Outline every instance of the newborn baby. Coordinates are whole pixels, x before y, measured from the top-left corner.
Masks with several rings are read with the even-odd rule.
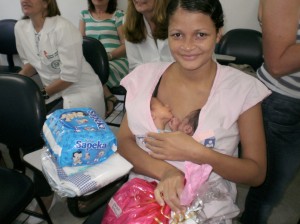
[[[198,125],[198,121],[199,115],[201,109],[198,109],[191,112],[185,117],[181,121],[172,114],[171,109],[168,105],[163,104],[160,100],[155,97],[152,97],[150,104],[150,108],[153,121],[157,128],[162,131],[181,131],[188,135],[193,135]]]

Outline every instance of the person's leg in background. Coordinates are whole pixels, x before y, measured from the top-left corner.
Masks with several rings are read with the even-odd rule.
[[[128,62],[126,58],[120,58],[109,61],[109,65],[110,69],[109,75],[107,83],[103,86],[104,95],[106,104],[106,117],[107,117],[113,112],[115,107],[119,102],[118,98],[112,94],[113,93],[109,90],[113,87],[116,87],[120,85],[120,81],[128,74]]]
[[[111,93],[110,90],[107,85],[103,85],[103,89],[105,100],[106,110],[105,117],[108,117],[113,111],[116,106],[119,102],[119,101],[116,96]]]
[[[293,99],[273,92],[262,104],[267,147],[267,158],[268,166],[266,180],[261,186],[250,188],[245,203],[245,210],[240,221],[244,224],[266,224],[273,208],[280,202],[289,184],[298,172],[300,165],[300,100]]]

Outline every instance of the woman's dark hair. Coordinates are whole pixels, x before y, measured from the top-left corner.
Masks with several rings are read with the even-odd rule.
[[[108,5],[106,12],[107,13],[111,14],[115,12],[117,8],[117,0],[109,0]],[[93,0],[88,0],[88,10],[92,12],[96,11],[95,10],[95,7],[92,1]]]
[[[215,25],[217,33],[224,25],[224,16],[222,6],[219,0],[171,0],[168,5],[166,13],[167,15],[164,26],[161,27],[161,32],[164,33],[165,37],[169,36],[168,35],[168,28],[170,17],[172,17],[177,9],[180,8],[190,12],[200,12],[206,15],[210,16]]]
[[[42,0],[48,4],[47,10],[46,11],[46,15],[45,13],[44,17],[53,17],[58,15],[62,15],[61,14],[57,4],[56,0]],[[28,16],[24,16],[21,18],[25,19],[29,19],[29,17]]]
[[[195,132],[198,126],[199,115],[201,110],[202,109],[197,109],[193,111],[188,115],[187,119],[188,117],[188,123],[192,128],[193,133]]]

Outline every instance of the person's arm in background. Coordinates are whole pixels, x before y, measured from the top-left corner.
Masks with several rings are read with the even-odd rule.
[[[69,82],[58,79],[59,80],[56,80],[52,83],[49,86],[45,87],[45,90],[49,96],[50,96],[67,88],[71,85],[72,85],[72,82]],[[19,74],[30,77],[36,74],[37,73],[36,70],[31,64],[28,63],[23,66],[21,72],[20,70]]]
[[[19,74],[29,77],[31,77],[37,73],[36,70],[31,64],[28,63],[26,64],[22,67],[21,71],[19,71]]]
[[[85,23],[81,17],[81,19],[79,23],[79,28],[80,32],[82,35],[83,36],[87,35],[85,33]]]
[[[120,46],[111,52],[110,51],[111,56],[112,57],[108,59],[111,60],[118,58],[127,56],[126,55],[125,40],[123,29],[123,25],[119,25],[121,26],[118,26],[117,30],[120,41]]]
[[[300,0],[294,0],[285,1],[279,0],[261,0],[260,8],[262,25],[264,58],[267,69],[273,77],[278,78],[300,70],[300,62],[299,58],[300,52],[300,43],[296,43],[296,39],[299,21],[299,16]]]
[[[61,91],[62,91],[67,88],[73,84],[73,82],[70,82],[64,81],[60,79],[53,81],[51,84],[44,88],[48,95],[50,96]]]

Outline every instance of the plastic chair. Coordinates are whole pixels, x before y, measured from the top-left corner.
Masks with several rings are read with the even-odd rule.
[[[0,66],[0,73],[18,73],[21,69],[21,67],[17,66],[15,66],[13,58],[13,56],[18,54],[16,47],[14,28],[14,27],[17,21],[18,20],[10,19],[3,19],[5,20],[0,20],[0,54],[2,54],[6,55],[8,65],[4,67],[4,65]]]
[[[228,55],[236,57],[236,60],[232,63],[239,64],[247,64],[251,66],[255,71],[262,65],[263,61],[262,37],[261,32],[255,30],[249,29],[233,29],[224,34],[224,35],[219,42],[215,51],[215,53],[219,54]],[[230,62],[223,61],[219,61],[219,63],[223,64],[227,64]]]
[[[40,133],[46,116],[46,111],[43,97],[42,96],[36,83],[30,78],[16,74],[0,74],[0,100],[1,104],[0,111],[0,142],[8,146],[9,151],[15,151],[12,161],[15,163],[15,158],[19,157],[20,162],[24,162],[20,158],[20,153],[19,149],[21,148],[24,154],[37,150],[43,143]],[[43,176],[40,171],[33,170],[33,183],[27,182],[25,174],[14,172],[10,172],[1,170],[2,179],[8,174],[12,176],[6,179],[6,180],[9,185],[5,184],[3,180],[1,180],[0,191],[2,195],[5,190],[9,190],[8,187],[16,196],[9,199],[9,203],[14,204],[15,212],[11,214],[12,217],[20,211],[19,207],[18,197],[26,186],[28,187],[28,194],[32,195],[30,188],[34,183],[34,196],[37,200],[43,212],[43,217],[48,223],[52,223],[48,214],[48,213],[39,197],[43,196],[47,196],[52,193],[50,187]],[[26,204],[29,199],[34,197],[32,196],[28,196],[28,198],[24,197],[20,203]],[[21,185],[15,186],[14,181],[20,181],[24,183],[24,186]],[[40,217],[40,215],[32,214],[35,216]],[[25,162],[21,164],[25,167]]]
[[[99,77],[103,85],[107,82],[109,75],[109,63],[106,50],[101,42],[95,38],[84,36],[83,39],[83,52],[84,56],[87,61],[91,66]],[[121,102],[123,105],[123,109],[119,112],[124,112],[124,104],[126,92],[125,88],[121,86],[117,87],[114,87],[110,89],[111,93],[115,95],[119,95],[124,96],[124,100],[120,100],[120,104]],[[115,123],[114,124],[113,119],[107,119],[107,124],[111,126],[114,126],[119,127],[120,125],[119,123]],[[113,114],[110,116],[114,116]]]
[[[0,223],[12,223],[21,213],[25,213],[31,215],[41,218],[47,221],[47,223],[51,224],[52,222],[46,209],[41,199],[35,195],[35,190],[34,185],[31,179],[25,175],[20,173],[16,171],[5,168],[0,168],[0,189],[1,193],[0,208]],[[42,211],[42,214],[27,210],[26,208],[30,203],[35,198]]]
[[[94,38],[93,38],[85,36],[83,38],[83,54],[87,62],[90,64],[94,71],[98,76],[101,81],[102,84],[105,84],[107,82],[109,75],[109,64],[107,55],[106,51],[104,47],[100,41]]]

